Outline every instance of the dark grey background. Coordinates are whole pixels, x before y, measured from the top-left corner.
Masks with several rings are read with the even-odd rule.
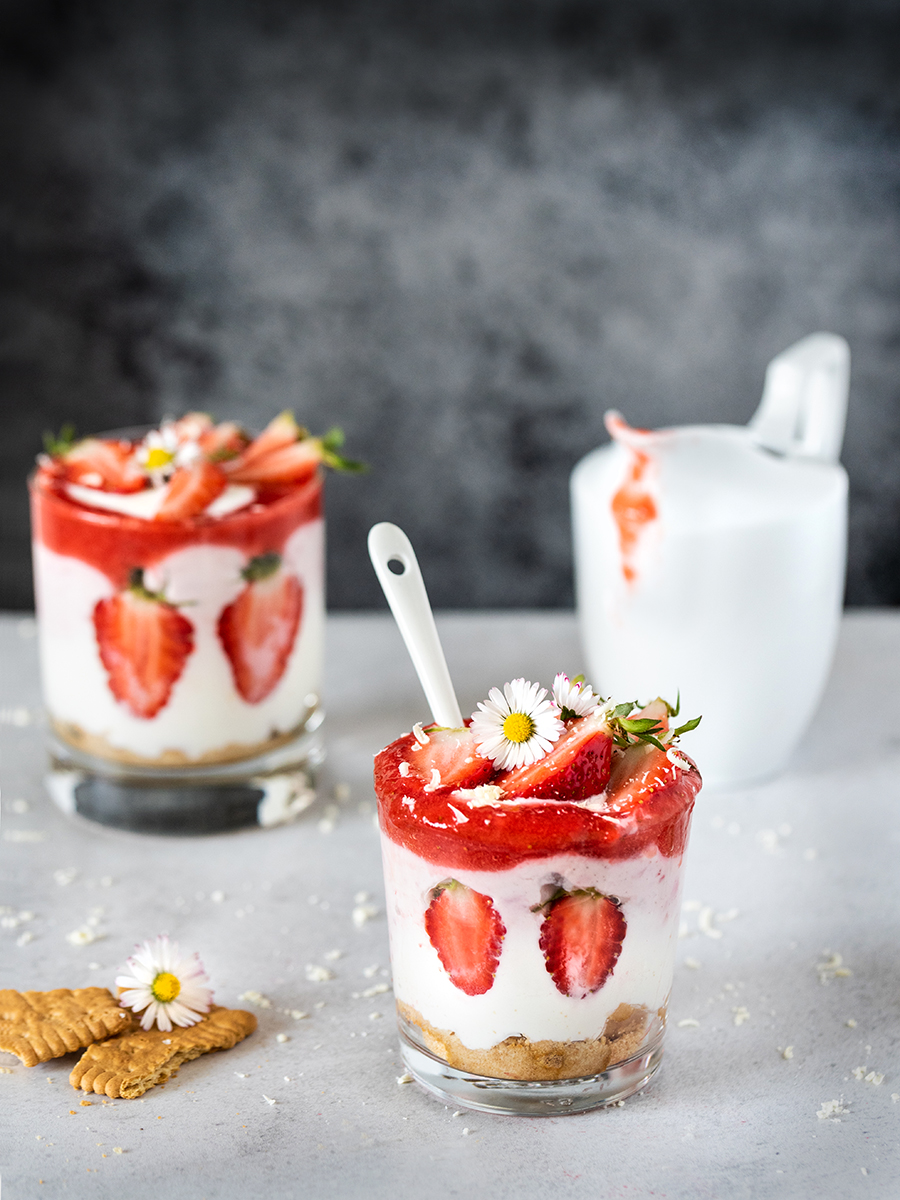
[[[416,544],[435,604],[443,606],[564,606],[572,603],[567,478],[573,463],[603,439],[602,410],[616,405],[636,424],[747,419],[758,402],[766,360],[798,337],[822,327],[845,334],[855,355],[845,458],[853,486],[849,602],[900,604],[900,234],[899,5],[865,0],[844,3],[525,0],[280,3],[20,3],[0,5],[2,16],[2,406],[0,481],[4,519],[0,605],[30,604],[24,477],[44,430],[72,418],[84,432],[198,408],[260,424],[288,405],[316,431],[340,422],[352,453],[372,463],[371,475],[329,482],[330,604],[353,609],[381,602],[363,544],[374,519],[398,520]]]

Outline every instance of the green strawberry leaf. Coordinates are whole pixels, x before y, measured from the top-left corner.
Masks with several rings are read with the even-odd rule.
[[[673,731],[673,737],[678,737],[682,734],[690,731],[696,728],[700,723],[702,719],[702,715],[691,720],[680,726]]]
[[[338,453],[344,443],[345,435],[340,427],[334,427],[319,439],[319,443],[323,462],[331,468],[348,473],[366,473],[369,469],[367,464],[347,458]]]
[[[54,435],[51,431],[45,431],[43,435],[43,443],[46,453],[53,457],[62,456],[70,451],[78,439],[74,424],[67,422],[62,426],[58,435]]]
[[[667,748],[656,737],[649,733],[640,733],[635,736],[641,741],[652,745],[665,753]]]
[[[660,732],[663,728],[655,718],[637,718],[629,719],[625,717],[618,718],[618,723],[626,732],[635,734],[652,733]]]

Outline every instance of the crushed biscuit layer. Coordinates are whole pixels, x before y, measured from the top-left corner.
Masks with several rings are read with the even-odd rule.
[[[645,1007],[620,1004],[607,1020],[601,1035],[595,1038],[575,1041],[531,1040],[523,1036],[510,1036],[489,1049],[467,1047],[454,1032],[433,1027],[412,1007],[398,1000],[397,1007],[401,1022],[411,1027],[408,1031],[413,1038],[454,1068],[493,1078],[529,1081],[558,1080],[595,1075],[638,1054],[665,1024],[665,1006],[652,1015]]]

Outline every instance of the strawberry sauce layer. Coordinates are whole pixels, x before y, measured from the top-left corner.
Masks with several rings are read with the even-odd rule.
[[[53,552],[83,561],[106,575],[117,589],[124,588],[134,567],[148,568],[184,547],[205,544],[231,547],[240,550],[248,559],[270,552],[281,552],[288,537],[301,525],[322,516],[322,476],[320,472],[304,486],[287,491],[260,492],[251,507],[220,517],[196,516],[181,520],[155,521],[85,507],[70,499],[55,480],[46,478],[38,470],[30,481],[33,526],[35,537]]]
[[[381,828],[392,841],[441,866],[474,870],[504,870],[533,859],[566,853],[604,859],[622,859],[657,850],[667,857],[680,856],[685,849],[694,799],[701,786],[701,777],[694,764],[684,770],[668,762],[648,772],[639,790],[634,788],[606,807],[593,808],[574,803],[536,800],[469,806],[450,786],[426,790],[429,785],[413,768],[403,777],[399,769],[401,763],[409,763],[417,742],[411,733],[392,743],[375,757],[375,788],[378,799]]]

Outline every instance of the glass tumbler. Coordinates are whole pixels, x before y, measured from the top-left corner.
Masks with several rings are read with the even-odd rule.
[[[54,800],[65,810],[107,825],[136,831],[175,834],[206,833],[253,825],[274,825],[291,818],[312,802],[311,773],[322,757],[320,692],[324,631],[324,535],[321,470],[300,486],[226,512],[212,507],[199,516],[163,521],[108,508],[106,495],[68,488],[39,467],[30,480],[34,567],[43,695],[49,721],[52,770],[47,782]]]

